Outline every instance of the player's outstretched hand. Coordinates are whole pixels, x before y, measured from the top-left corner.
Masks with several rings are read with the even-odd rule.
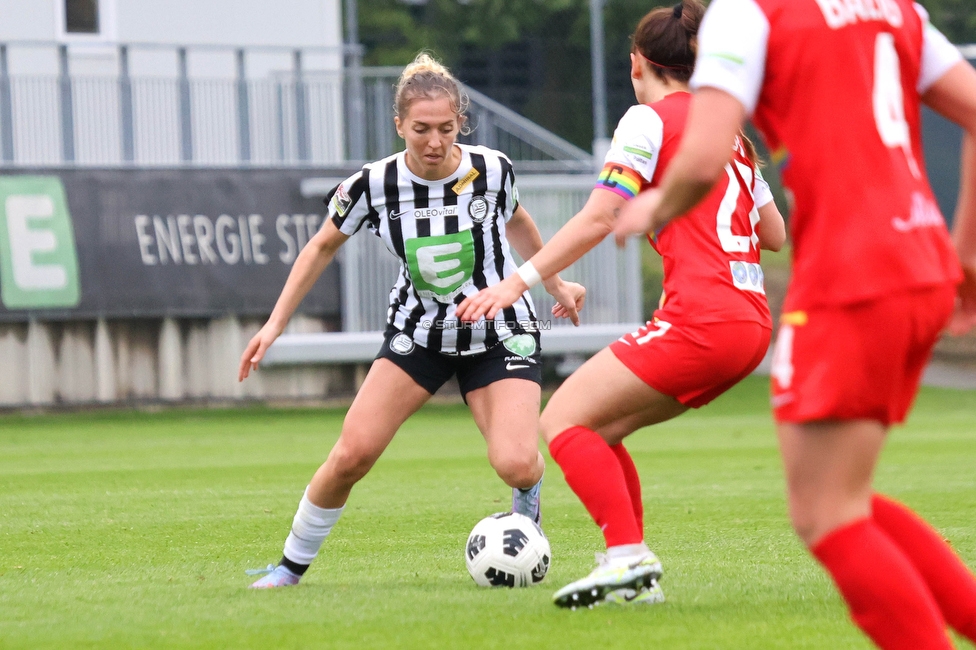
[[[280,334],[280,329],[271,325],[271,323],[266,323],[258,333],[251,339],[243,353],[240,362],[238,380],[242,381],[249,376],[250,372],[257,369],[267,350]]]
[[[575,327],[580,325],[579,311],[581,311],[585,302],[586,290],[584,286],[574,282],[566,282],[555,276],[545,283],[546,290],[558,303],[552,307],[552,314],[558,318],[569,318]]]
[[[616,219],[614,227],[614,235],[617,246],[621,248],[625,246],[627,238],[634,235],[649,233],[653,230],[653,216],[661,200],[661,193],[659,189],[655,188],[640,193],[624,205]]]
[[[958,289],[958,296],[955,310],[949,324],[948,330],[950,334],[959,336],[967,333],[976,326],[976,269],[970,268],[964,268],[964,278]]]
[[[510,306],[520,299],[527,287],[518,275],[512,275],[501,282],[480,291],[473,296],[468,297],[457,306],[456,314],[460,321],[475,322],[484,317],[490,320],[494,318],[499,310]]]

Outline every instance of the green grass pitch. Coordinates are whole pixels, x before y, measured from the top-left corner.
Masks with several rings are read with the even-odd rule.
[[[638,609],[609,606],[574,612],[556,609],[550,602],[552,591],[589,571],[603,539],[550,460],[544,495],[544,523],[553,551],[553,566],[541,586],[519,590],[477,589],[465,571],[462,551],[468,530],[484,515],[509,508],[510,493],[488,467],[482,439],[462,406],[430,406],[409,421],[370,475],[355,489],[342,520],[300,586],[276,591],[250,592],[245,571],[277,560],[302,488],[338,436],[342,410],[167,410],[155,413],[110,412],[0,417],[0,648],[810,648],[870,648],[852,624],[824,574],[802,550],[786,522],[781,475],[763,379],[751,378],[705,409],[636,434],[628,443],[643,478],[647,541],[664,561],[666,604]],[[936,524],[970,565],[976,567],[976,392],[925,389],[907,427],[895,431],[876,478],[880,488],[908,502]]]

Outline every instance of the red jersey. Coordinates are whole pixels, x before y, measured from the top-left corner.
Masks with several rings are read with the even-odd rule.
[[[961,278],[957,257],[925,173],[920,134],[920,94],[959,59],[958,53],[927,22],[925,11],[908,0],[714,0],[703,22],[693,87],[715,87],[733,94],[751,111],[796,201],[789,223],[794,247],[794,272],[784,309],[788,311],[826,304],[844,304],[882,296],[900,290],[957,281]]]
[[[741,143],[737,138],[731,162],[726,166],[726,173],[703,201],[682,218],[674,220],[648,240],[663,259],[665,303],[657,316],[693,322],[750,321],[772,326],[764,291],[764,277],[759,263],[758,208],[772,200],[768,187],[747,156]],[[678,148],[687,118],[691,97],[690,93],[678,92],[652,104],[632,107],[620,120],[597,187],[631,198],[644,189],[658,185]]]

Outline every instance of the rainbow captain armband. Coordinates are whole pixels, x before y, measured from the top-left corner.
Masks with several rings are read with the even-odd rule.
[[[612,191],[628,200],[634,198],[641,189],[645,181],[638,172],[628,167],[614,163],[607,163],[599,175],[596,187]]]

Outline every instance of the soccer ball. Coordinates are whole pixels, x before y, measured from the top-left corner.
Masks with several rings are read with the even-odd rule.
[[[479,586],[490,587],[522,587],[534,585],[542,581],[546,575],[550,564],[551,551],[548,540],[539,526],[527,516],[512,512],[503,512],[486,517],[475,525],[468,538],[465,550],[466,565],[470,575]]]

